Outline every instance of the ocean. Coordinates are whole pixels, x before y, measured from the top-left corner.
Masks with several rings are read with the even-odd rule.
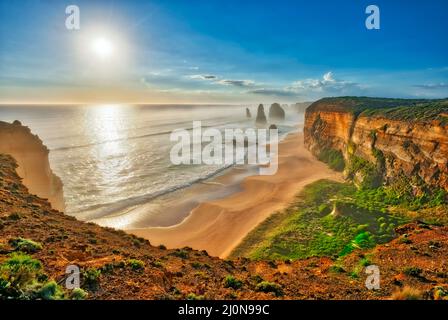
[[[0,120],[9,122],[19,120],[41,138],[50,151],[49,157],[52,170],[60,177],[64,185],[64,195],[66,206],[66,213],[82,220],[96,222],[103,225],[127,229],[139,226],[167,226],[181,221],[167,218],[170,204],[175,198],[191,196],[198,199],[183,199],[190,204],[181,208],[188,211],[201,200],[223,197],[236,190],[233,188],[213,187],[203,188],[202,193],[209,193],[201,198],[197,193],[188,193],[188,189],[198,183],[205,184],[218,175],[222,175],[229,168],[224,165],[173,165],[170,160],[170,151],[175,142],[170,141],[170,133],[176,129],[191,129],[194,121],[201,121],[203,127],[212,127],[221,130],[228,128],[253,128],[256,106],[212,105],[84,105],[34,106],[0,106]],[[299,129],[304,117],[291,108],[286,108],[287,120],[278,125],[280,137]],[[254,173],[253,168],[245,167],[238,179]],[[252,118],[246,118],[246,106],[251,110]]]

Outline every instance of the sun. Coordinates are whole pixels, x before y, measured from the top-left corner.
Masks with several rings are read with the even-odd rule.
[[[92,43],[92,50],[99,58],[104,59],[109,57],[112,56],[114,49],[112,42],[106,38],[102,37],[101,37],[94,39]]]

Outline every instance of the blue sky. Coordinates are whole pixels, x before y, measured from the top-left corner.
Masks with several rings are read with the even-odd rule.
[[[424,97],[433,98],[448,97],[448,23],[448,2],[444,0],[415,1],[340,0],[334,1],[214,1],[176,0],[164,1],[142,0],[88,1],[2,0],[0,4],[0,102],[135,102],[158,103],[225,103],[292,102],[316,99],[324,96],[359,95],[397,97]],[[73,3],[80,8],[81,30],[72,31],[65,29],[65,8]],[[368,30],[365,26],[365,9],[370,3],[380,7],[381,30]],[[106,39],[112,48],[110,57],[105,58],[91,50],[99,38]]]

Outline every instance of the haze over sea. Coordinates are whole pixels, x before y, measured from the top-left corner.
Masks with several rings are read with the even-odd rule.
[[[19,106],[0,106],[0,120],[9,122],[19,120],[41,138],[50,151],[50,164],[52,169],[63,181],[66,206],[66,213],[81,219],[119,228],[131,228],[137,225],[152,226],[164,226],[173,224],[173,220],[163,217],[176,193],[200,182],[205,183],[211,178],[226,171],[225,165],[173,165],[170,160],[170,149],[176,143],[169,140],[171,132],[176,129],[191,129],[193,121],[202,121],[202,127],[213,127],[218,129],[254,127],[254,118],[256,114],[256,106],[249,106],[253,117],[249,120],[245,115],[245,106],[217,105],[106,105]],[[297,125],[304,121],[294,109],[286,108],[287,120],[278,127],[280,136],[297,129]],[[210,193],[205,199],[224,197],[235,190],[231,189],[209,187],[203,191]],[[255,172],[246,166],[239,179]],[[144,209],[135,214],[135,208],[144,205]],[[188,209],[197,202],[201,199],[193,199]]]

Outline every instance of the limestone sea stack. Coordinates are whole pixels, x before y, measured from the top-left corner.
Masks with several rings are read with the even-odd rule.
[[[60,179],[51,170],[48,157],[49,151],[38,136],[31,133],[31,130],[27,127],[22,125],[19,121],[15,121],[11,124],[6,122],[0,121],[0,154],[7,154],[16,159],[18,165],[17,172],[23,180],[23,184],[28,188],[30,193],[49,200],[53,208],[60,211],[64,211],[65,207],[63,195],[63,185]]]
[[[283,108],[277,103],[273,103],[270,108],[269,111],[269,120],[272,121],[272,120],[277,121],[283,121],[285,118],[285,112]]]
[[[256,125],[259,126],[266,126],[267,124],[267,119],[264,111],[264,107],[263,104],[261,104],[258,106],[256,120]]]

